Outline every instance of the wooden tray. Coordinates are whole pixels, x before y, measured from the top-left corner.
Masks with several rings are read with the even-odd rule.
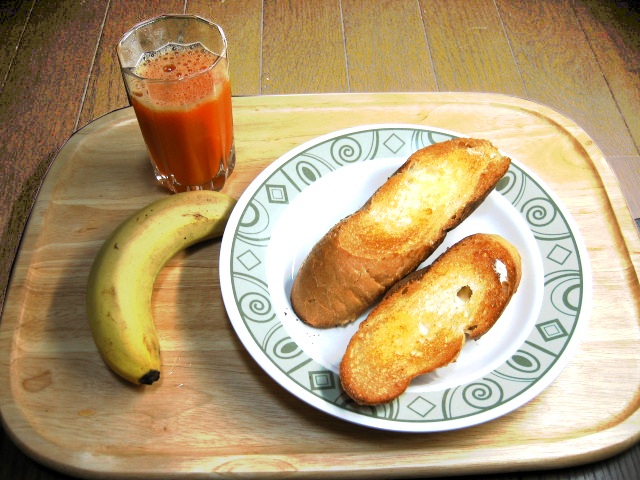
[[[297,145],[320,135],[356,125],[393,122],[423,124],[490,139],[539,175],[567,206],[585,238],[593,271],[594,304],[588,332],[570,364],[550,387],[525,406],[499,419],[464,430],[427,434],[389,433],[344,422],[303,403],[269,378],[244,349],[228,321],[221,298],[217,268],[220,240],[210,241],[178,254],[160,274],[154,294],[154,310],[163,353],[164,372],[160,381],[147,389],[128,385],[109,371],[97,353],[85,319],[84,296],[88,271],[101,242],[128,214],[166,193],[151,182],[152,173],[132,109],[123,109],[96,120],[72,136],[52,164],[34,205],[12,273],[0,328],[0,406],[5,428],[22,449],[47,466],[78,476],[202,478],[222,474],[332,476],[429,476],[559,467],[598,460],[627,448],[639,439],[640,313],[638,270],[640,242],[616,179],[597,147],[575,123],[548,108],[521,99],[491,94],[409,93],[247,97],[234,99],[238,164],[226,191],[237,198],[264,167]]]

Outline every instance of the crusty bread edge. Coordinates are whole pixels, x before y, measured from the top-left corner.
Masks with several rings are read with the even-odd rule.
[[[328,243],[327,238],[335,235],[354,214],[368,208],[373,198],[383,186],[380,186],[359,209],[341,220],[328,231],[314,246],[302,263],[294,280],[290,297],[293,310],[303,322],[317,328],[330,328],[348,324],[353,322],[372,305],[379,301],[392,285],[384,286],[379,294],[366,304],[361,305],[359,309],[353,309],[349,315],[338,316],[334,312],[324,311],[322,315],[318,314],[308,314],[307,308],[301,305],[306,297],[306,293],[301,286],[301,275],[309,275],[308,266],[313,256],[321,255],[321,249]],[[425,247],[421,255],[410,265],[406,269],[404,275],[409,274],[417,268],[443,243],[448,233],[457,227],[465,220],[483,203],[506,173],[511,163],[511,159],[507,156],[500,154],[505,164],[502,174],[496,176],[485,191],[470,200],[461,212],[444,224],[440,230],[439,236],[435,237],[429,247]],[[401,173],[410,166],[412,158],[419,153],[422,149],[413,153],[389,178]],[[489,142],[485,140],[464,137],[454,140],[477,142]],[[341,254],[359,258],[347,252],[341,250]],[[481,178],[485,177],[489,176],[489,172],[485,172]],[[368,259],[362,259],[363,263],[367,263]],[[374,269],[364,268],[368,272]],[[443,142],[435,145],[441,145],[447,142]],[[375,262],[371,261],[374,267]]]
[[[522,260],[519,252],[512,244],[499,235],[486,233],[475,233],[464,238],[455,244],[449,247],[430,264],[415,271],[389,289],[378,305],[388,299],[392,301],[393,296],[400,290],[415,282],[419,282],[437,263],[459,243],[470,238],[479,236],[490,237],[504,250],[504,255],[500,255],[501,259],[509,256],[510,260],[507,265],[509,282],[506,282],[509,287],[506,301],[493,314],[489,322],[485,322],[481,328],[475,328],[471,331],[465,329],[465,334],[459,347],[454,344],[450,345],[447,351],[442,350],[443,361],[434,368],[429,368],[407,379],[406,384],[398,384],[393,392],[387,396],[378,396],[374,398],[353,389],[346,379],[352,376],[343,361],[340,365],[340,378],[343,390],[358,404],[372,406],[390,402],[404,393],[413,379],[420,375],[426,374],[450,364],[456,361],[467,340],[477,340],[494,326],[503,314],[518,289],[522,276]],[[376,315],[377,305],[363,323],[370,317]],[[351,341],[347,348],[350,349]]]

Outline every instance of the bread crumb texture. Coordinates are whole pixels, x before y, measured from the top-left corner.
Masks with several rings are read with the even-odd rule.
[[[353,321],[376,301],[393,285],[417,268],[442,242],[447,232],[468,217],[486,197],[509,168],[510,159],[499,154],[498,150],[488,141],[464,138],[438,143],[417,151],[385,182],[359,210],[339,222],[315,245],[301,266],[294,280],[291,297],[292,306],[299,318],[315,327],[332,327]]]
[[[427,147],[414,153],[400,169],[372,196],[367,205],[352,216],[339,232],[338,241],[344,249],[375,257],[383,253],[402,253],[437,238],[442,230],[461,213],[473,197],[488,187],[487,176],[490,166],[502,157],[494,146],[486,140],[468,139],[457,139]]]
[[[518,286],[520,278],[520,256],[514,248],[498,235],[478,234],[464,239],[449,249],[430,266],[412,274],[390,290],[362,324],[350,342],[341,364],[341,380],[346,392],[358,403],[370,405],[389,402],[404,392],[412,379],[455,361],[467,338],[477,339],[489,330],[499,318]],[[502,281],[494,266],[499,260],[507,270],[507,280]]]

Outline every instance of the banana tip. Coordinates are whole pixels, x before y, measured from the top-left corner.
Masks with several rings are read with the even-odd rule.
[[[160,375],[160,371],[153,369],[151,370],[150,370],[141,377],[138,381],[141,384],[146,385],[150,385],[159,379]]]

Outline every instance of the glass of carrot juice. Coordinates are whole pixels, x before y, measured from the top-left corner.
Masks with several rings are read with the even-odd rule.
[[[193,190],[221,190],[234,168],[235,158],[230,80],[226,38],[220,26],[198,16],[177,14],[160,16],[138,24],[125,34],[117,45],[117,53],[129,100],[134,109],[158,182],[173,192]]]

